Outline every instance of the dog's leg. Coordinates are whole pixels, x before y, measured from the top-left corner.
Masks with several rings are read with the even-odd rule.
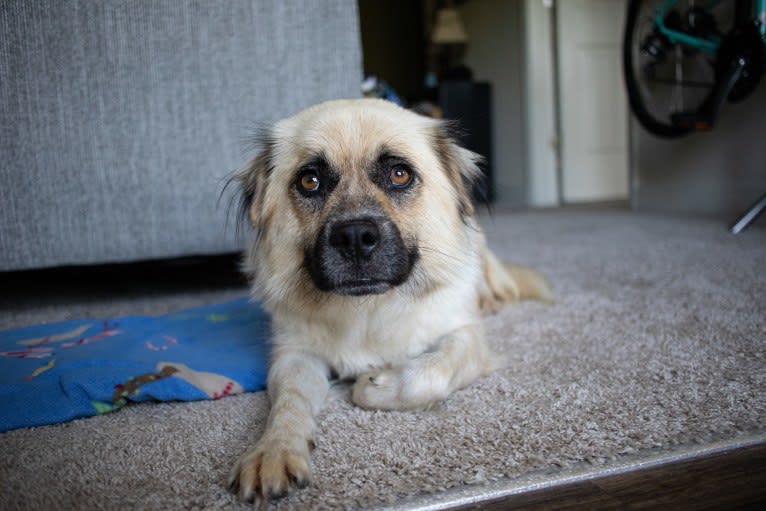
[[[314,417],[325,400],[329,386],[327,365],[317,358],[301,353],[280,353],[272,360],[268,381],[268,390],[271,407],[266,429],[259,441],[241,456],[232,470],[229,481],[230,488],[237,491],[242,500],[279,498],[283,496],[293,487],[304,487],[310,483],[310,452],[313,446]]]
[[[361,407],[371,409],[412,409],[421,408],[444,398],[454,391],[467,385],[479,377],[487,374],[496,368],[497,364],[484,342],[479,325],[470,325],[452,332],[441,339],[436,348],[410,360],[402,366],[369,372],[359,376],[352,390],[352,402]]]

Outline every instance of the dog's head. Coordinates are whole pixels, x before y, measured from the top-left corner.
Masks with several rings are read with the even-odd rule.
[[[479,173],[476,163],[479,157],[457,145],[447,124],[412,113],[382,100],[327,101],[280,122],[263,135],[261,151],[241,174],[245,210],[258,234],[248,256],[247,268],[255,274],[257,287],[265,295],[328,293],[338,295],[368,295],[384,293],[409,281],[411,290],[430,288],[458,270],[462,253],[470,248],[465,234],[468,218],[474,214],[469,192]]]

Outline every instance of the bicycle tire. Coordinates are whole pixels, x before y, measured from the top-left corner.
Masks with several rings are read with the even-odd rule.
[[[639,19],[639,13],[645,0],[630,0],[626,18],[623,43],[623,74],[631,111],[642,126],[650,133],[663,138],[678,138],[690,133],[695,129],[687,126],[680,126],[659,119],[651,113],[640,90],[634,59],[634,45],[640,44],[636,36]]]

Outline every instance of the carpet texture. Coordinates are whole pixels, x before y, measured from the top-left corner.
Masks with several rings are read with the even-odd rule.
[[[622,456],[762,432],[766,421],[766,231],[758,226],[735,238],[718,221],[637,214],[623,211],[579,211],[503,213],[484,219],[490,244],[502,257],[540,269],[551,280],[559,301],[553,305],[530,302],[511,305],[485,320],[489,338],[495,349],[507,357],[509,366],[456,393],[427,412],[368,412],[350,405],[347,386],[336,386],[318,421],[317,448],[313,455],[314,485],[274,504],[275,509],[368,508],[423,493],[517,477],[534,470],[591,462],[595,470]],[[268,404],[264,392],[205,402],[132,405],[114,414],[0,435],[0,509],[236,509],[234,497],[223,488],[231,464],[248,444],[256,440],[264,427]],[[142,307],[138,304],[115,302],[114,307]],[[206,301],[215,297],[208,292],[199,299]]]

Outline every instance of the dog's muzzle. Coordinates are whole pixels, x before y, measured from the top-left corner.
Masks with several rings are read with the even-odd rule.
[[[417,256],[417,250],[407,248],[397,227],[391,220],[384,216],[362,216],[357,217],[328,220],[321,230],[314,247],[306,251],[305,262],[314,283],[321,290],[346,295],[366,295],[383,293],[405,281],[409,275]]]

